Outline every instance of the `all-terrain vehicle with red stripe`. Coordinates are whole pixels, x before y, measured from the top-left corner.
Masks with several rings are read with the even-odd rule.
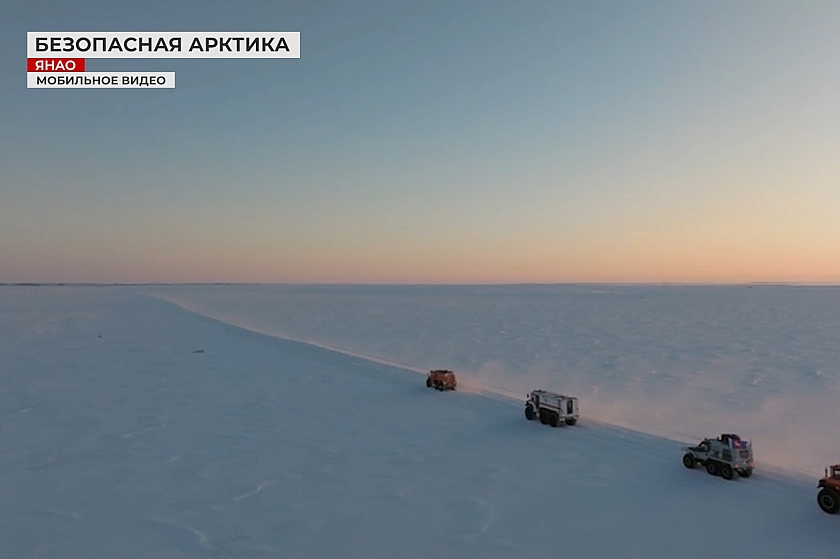
[[[556,427],[562,424],[571,426],[576,424],[579,418],[579,406],[577,398],[544,390],[534,390],[528,394],[525,404],[525,417],[529,420],[539,419],[541,423]]]
[[[451,390],[455,390],[457,386],[457,381],[453,371],[449,370],[433,370],[428,373],[426,381],[426,386],[430,388],[434,388],[440,391]]]
[[[685,467],[692,469],[697,465],[704,466],[710,475],[719,475],[727,480],[733,480],[736,472],[741,477],[749,477],[753,474],[754,462],[751,442],[742,439],[736,434],[723,434],[716,439],[705,439],[696,446],[692,447],[682,447],[686,452],[683,457],[683,463]]]

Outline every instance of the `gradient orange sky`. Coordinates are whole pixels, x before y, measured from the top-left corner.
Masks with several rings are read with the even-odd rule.
[[[20,37],[21,49],[5,49],[0,64],[13,79],[0,90],[4,106],[0,135],[0,282],[311,282],[430,283],[571,282],[840,282],[840,4],[832,2],[574,4],[495,2],[474,6],[380,4],[352,10],[337,3],[319,9],[256,3],[202,14],[172,6],[153,6],[147,14],[96,11],[105,3],[81,2],[88,8],[47,19],[35,8],[20,5],[1,25],[5,37]],[[267,20],[272,30],[301,31],[302,59],[273,61],[144,61],[131,68],[178,72],[175,91],[26,90],[21,67],[26,30],[263,29]],[[104,70],[126,68],[123,61],[97,61]],[[99,13],[94,27],[82,14]]]

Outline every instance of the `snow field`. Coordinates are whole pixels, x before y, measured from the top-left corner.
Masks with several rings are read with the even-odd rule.
[[[0,288],[0,356],[4,381],[0,399],[0,557],[509,557],[540,554],[652,559],[682,557],[834,558],[840,541],[836,518],[822,513],[815,503],[816,481],[760,468],[752,479],[730,482],[682,467],[680,443],[583,418],[579,426],[553,429],[524,419],[520,402],[462,392],[439,393],[424,386],[423,377],[415,372],[251,332],[192,314],[165,302],[118,289]]]
[[[354,286],[224,285],[220,286],[159,286],[139,289],[199,313],[263,333],[314,343],[420,371],[443,367],[455,370],[479,392],[513,394],[517,400],[536,387],[565,391],[581,398],[584,413],[603,421],[657,435],[688,441],[733,430],[754,441],[759,461],[813,477],[838,460],[836,447],[825,442],[834,440],[840,384],[840,288],[789,286],[655,286],[541,285],[497,286]]]

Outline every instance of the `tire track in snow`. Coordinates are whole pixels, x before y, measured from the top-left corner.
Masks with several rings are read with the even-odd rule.
[[[479,504],[484,511],[485,516],[485,520],[482,525],[481,532],[487,532],[489,527],[492,525],[496,518],[495,511],[496,507],[495,504],[485,499],[478,497],[473,497],[474,501]]]
[[[208,538],[203,532],[194,528],[186,525],[182,527],[189,530],[195,534],[199,539],[199,544],[203,547],[207,549],[213,549],[207,542]]]
[[[123,435],[122,434],[122,438],[132,438],[132,437],[148,433],[158,428],[156,427],[152,427],[140,431],[127,433]]]
[[[257,486],[257,488],[252,491],[239,496],[234,499],[234,501],[239,501],[246,498],[253,496],[262,491],[265,487],[269,487],[277,482],[277,480],[269,480],[271,481],[264,482]]]
[[[195,535],[198,539],[198,544],[205,549],[212,550],[213,548],[208,542],[208,538],[205,533],[188,525],[183,525],[167,521],[154,518],[147,518],[144,520],[154,523],[159,524],[180,530],[188,531]]]

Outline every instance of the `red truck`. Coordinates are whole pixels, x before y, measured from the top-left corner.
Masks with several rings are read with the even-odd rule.
[[[827,513],[832,514],[836,514],[840,509],[840,464],[835,464],[826,469],[825,477],[819,480],[818,487],[821,489],[818,495],[818,503],[821,509]]]
[[[426,386],[430,388],[434,388],[440,391],[449,390],[456,390],[457,382],[453,371],[449,370],[433,370],[428,373],[426,381]]]

